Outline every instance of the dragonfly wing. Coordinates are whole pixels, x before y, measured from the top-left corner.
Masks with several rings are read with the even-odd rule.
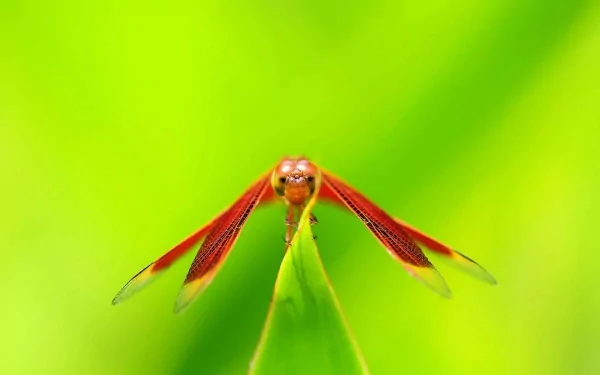
[[[219,216],[195,232],[162,256],[147,266],[139,272],[117,293],[112,302],[115,305],[120,303],[127,299],[147,285],[172,264],[206,236],[220,217]]]
[[[477,263],[468,257],[442,243],[413,227],[405,223],[398,219],[395,219],[397,223],[401,225],[410,236],[418,242],[422,244],[433,252],[441,255],[451,262],[449,263],[468,274],[480,280],[493,285],[497,285],[497,282],[493,276]]]
[[[495,278],[480,265],[465,255],[443,244],[424,233],[396,218],[395,220],[405,231],[414,240],[433,252],[442,255],[452,265],[466,273],[480,280],[493,285],[497,284]],[[340,198],[330,186],[324,184],[319,192],[319,199],[323,200],[327,202],[346,207],[344,200]]]
[[[318,193],[318,199],[321,200],[338,205],[339,206],[346,207],[346,205],[344,201],[335,193],[331,187],[326,184],[322,184]]]
[[[248,217],[256,207],[268,190],[270,183],[270,174],[261,179],[252,186],[226,211],[217,219],[200,248],[190,268],[176,302],[175,313],[181,312],[210,282],[227,257]]]
[[[423,282],[433,290],[444,297],[451,298],[451,293],[445,281],[418,246],[401,225],[376,205],[346,183],[326,172],[322,172],[323,186],[325,190],[320,192],[326,200],[333,198],[327,195],[332,194],[357,216],[395,259],[397,259],[412,276]]]

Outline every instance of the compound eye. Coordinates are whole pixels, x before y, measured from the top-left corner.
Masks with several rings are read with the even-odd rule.
[[[320,171],[317,170],[307,176],[308,186],[309,184],[310,193],[312,194],[320,187],[321,183],[321,176]]]
[[[280,196],[284,196],[285,192],[285,184],[287,180],[287,178],[285,175],[281,175],[275,172],[274,172],[272,176],[271,181],[272,186],[276,193]]]

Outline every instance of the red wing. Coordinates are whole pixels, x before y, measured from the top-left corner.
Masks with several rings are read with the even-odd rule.
[[[493,285],[497,285],[497,282],[493,276],[477,263],[466,256],[442,243],[413,227],[405,223],[398,219],[395,219],[397,223],[401,225],[412,238],[434,252],[443,255],[445,259],[450,260],[450,264],[478,279]]]
[[[206,236],[217,224],[223,217],[231,211],[233,207],[220,214],[206,225],[199,229],[169,251],[137,273],[117,294],[112,301],[113,305],[121,303],[146,286],[173,263],[184,255]],[[271,200],[275,200],[274,192],[269,195],[271,189],[266,189],[262,196]],[[245,194],[248,194],[254,187],[253,185]],[[262,178],[259,182],[263,182],[266,178]]]
[[[450,297],[451,293],[445,281],[437,271],[414,241],[406,232],[402,226],[377,206],[357,191],[342,181],[326,172],[322,172],[323,185],[326,189],[323,196],[327,198],[327,194],[332,193],[352,211],[367,227],[393,256],[404,266],[411,275],[420,280],[444,297]]]
[[[164,270],[168,268],[171,264],[182,256],[207,235],[223,213],[198,230],[184,240],[169,251],[137,273],[118,293],[112,301],[113,305],[119,304],[147,285],[159,275]]]
[[[175,312],[181,312],[210,282],[228,255],[248,217],[268,190],[270,183],[270,174],[261,179],[251,187],[226,211],[217,219],[198,252],[190,268],[178,297],[175,308]]]
[[[493,276],[477,263],[466,256],[442,243],[413,227],[396,218],[395,221],[403,228],[406,233],[416,241],[435,253],[442,255],[446,259],[450,261],[450,264],[478,279],[496,286],[497,283]],[[319,192],[319,198],[332,203],[346,207],[347,205],[335,192],[330,186],[324,183]]]

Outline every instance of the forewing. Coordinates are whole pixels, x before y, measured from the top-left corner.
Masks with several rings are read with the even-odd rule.
[[[147,285],[152,281],[163,271],[188,251],[208,234],[216,222],[218,221],[222,214],[203,227],[199,229],[169,251],[137,273],[118,293],[111,302],[115,305],[120,303],[127,299]]]
[[[480,280],[493,285],[497,284],[495,278],[481,266],[476,262],[465,255],[455,250],[413,227],[396,218],[394,219],[405,231],[405,232],[417,242],[433,252],[440,255],[453,266],[466,273]],[[329,185],[324,184],[319,192],[319,199],[338,205],[346,207],[347,205]]]
[[[270,187],[270,175],[266,175],[251,187],[226,211],[218,218],[199,250],[190,268],[178,297],[175,308],[175,312],[181,312],[210,282],[228,255],[248,217],[256,207]]]
[[[332,193],[350,209],[366,226],[395,259],[399,260],[404,267],[410,274],[424,283],[443,297],[450,297],[451,293],[445,281],[414,241],[407,233],[401,225],[381,209],[357,191],[341,180],[327,172],[322,172],[323,185],[327,190],[323,193]]]
[[[497,285],[497,282],[493,276],[477,263],[466,256],[433,238],[413,227],[405,223],[398,219],[395,219],[398,224],[400,224],[411,237],[432,251],[443,256],[446,259],[450,261],[450,264],[470,275],[480,280],[493,285]]]

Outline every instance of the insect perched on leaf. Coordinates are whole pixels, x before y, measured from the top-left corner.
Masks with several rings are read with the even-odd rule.
[[[450,260],[457,267],[481,280],[492,284],[496,283],[495,279],[474,261],[405,223],[393,218],[348,184],[304,158],[283,158],[273,170],[263,176],[249,188],[234,204],[165,254],[136,274],[119,292],[113,300],[113,304],[120,303],[139,290],[183,255],[204,238],[205,238],[190,268],[176,302],[175,312],[180,312],[210,283],[236,241],[248,217],[258,205],[280,199],[287,205],[288,209],[285,221],[287,228],[285,238],[287,248],[290,244],[297,219],[301,214],[309,200],[316,194],[318,199],[322,199],[348,209],[358,217],[394,258],[398,260],[410,274],[444,297],[450,297],[451,293],[445,281],[419,247],[418,243]],[[311,214],[311,223],[317,223],[316,218]]]

